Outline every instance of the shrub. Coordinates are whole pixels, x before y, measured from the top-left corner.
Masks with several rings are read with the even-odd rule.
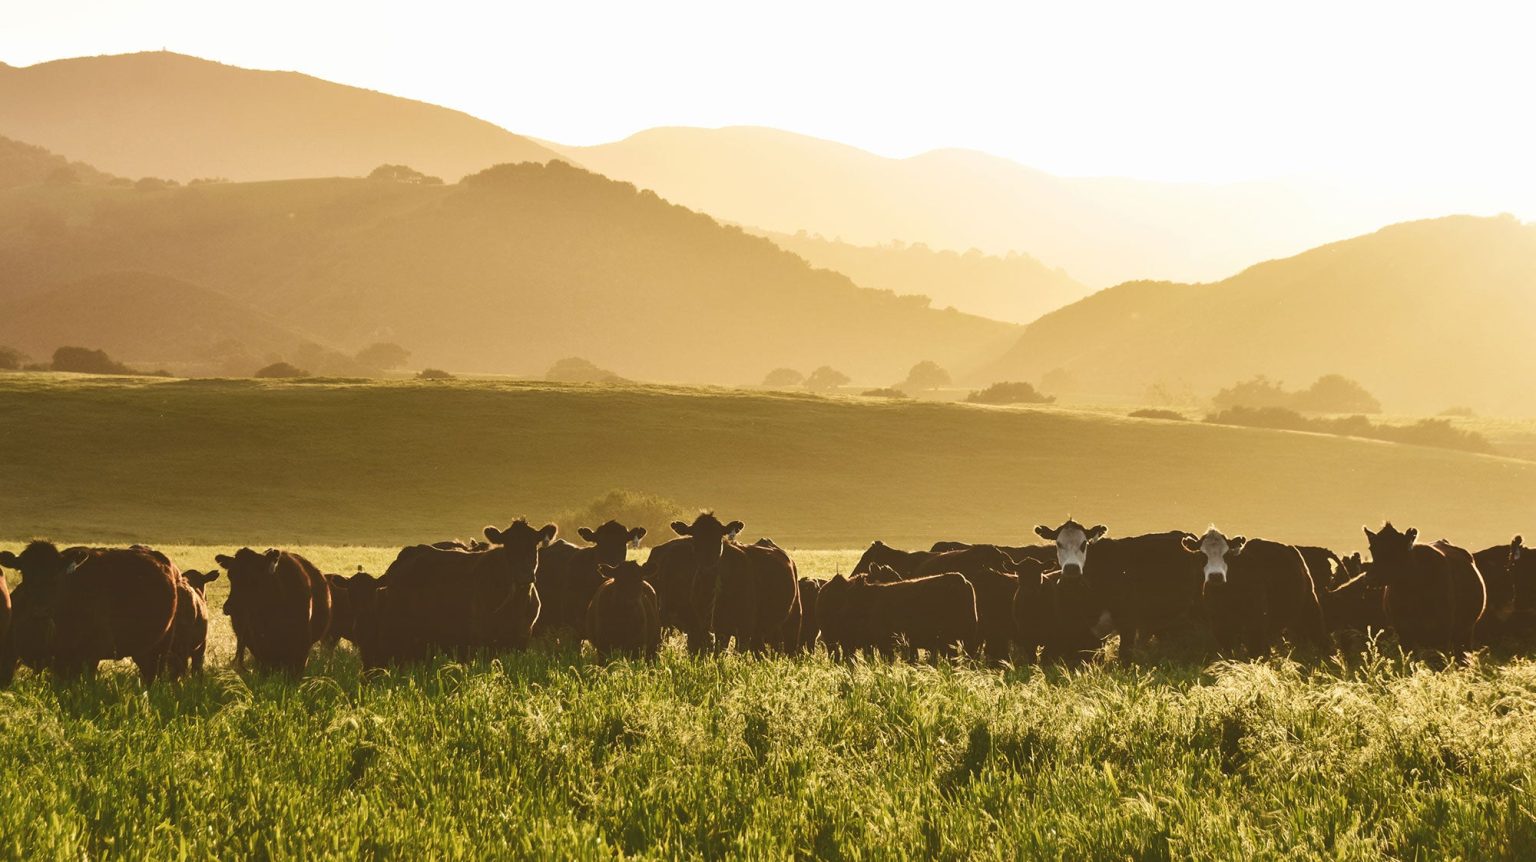
[[[1338,374],[1321,376],[1306,389],[1289,393],[1281,383],[1260,375],[1219,391],[1212,399],[1212,403],[1219,411],[1234,408],[1283,408],[1305,413],[1350,413],[1377,414],[1381,412],[1381,403],[1357,382]]]
[[[1321,433],[1381,440],[1391,442],[1483,453],[1493,452],[1492,444],[1480,433],[1455,428],[1448,419],[1425,419],[1407,426],[1377,425],[1362,415],[1333,418],[1309,418],[1287,408],[1259,408],[1235,407],[1206,417],[1208,423]]]
[[[1176,411],[1165,409],[1153,409],[1149,408],[1132,411],[1128,415],[1133,418],[1156,419],[1165,420],[1184,421],[1188,420],[1186,416]]]
[[[0,346],[0,370],[8,370],[12,371],[21,369],[28,357],[20,351],[13,348]]]
[[[422,370],[416,375],[417,379],[426,380],[445,380],[454,379],[454,375],[444,370],[433,368],[427,368]]]
[[[999,405],[1010,404],[1046,404],[1055,402],[1055,398],[1038,392],[1033,385],[1027,382],[997,382],[982,390],[971,392],[965,400],[970,403]]]
[[[834,390],[850,383],[851,379],[845,374],[829,366],[821,366],[814,370],[804,381],[805,387],[815,392],[825,392]]]
[[[51,368],[55,371],[108,375],[132,375],[140,373],[124,364],[111,359],[104,351],[78,347],[67,346],[58,348],[54,353]]]
[[[871,397],[895,399],[907,399],[911,397],[909,394],[901,389],[892,387],[885,387],[865,391],[859,394],[865,397]]]
[[[257,378],[282,379],[300,378],[309,376],[309,372],[288,363],[280,361],[264,367],[255,372],[253,376]]]
[[[801,386],[805,381],[805,376],[800,372],[792,368],[782,367],[770,371],[763,380],[762,386],[772,388],[783,388]]]
[[[690,520],[693,513],[687,507],[655,494],[622,489],[614,489],[575,510],[561,515],[554,520],[573,543],[581,543],[575,532],[580,527],[594,528],[609,520],[616,520],[628,527],[643,526],[647,531],[647,541],[653,546],[674,537],[669,525],[676,520]]]
[[[900,388],[911,390],[931,390],[950,385],[952,381],[949,372],[931,360],[925,360],[913,366],[904,382],[900,384]]]
[[[617,384],[630,382],[616,374],[600,367],[582,357],[568,357],[555,362],[544,376],[547,381],[565,383],[604,383]]]
[[[381,371],[400,367],[404,365],[410,356],[410,352],[399,345],[394,343],[375,343],[358,352],[355,357],[355,361],[367,370]]]

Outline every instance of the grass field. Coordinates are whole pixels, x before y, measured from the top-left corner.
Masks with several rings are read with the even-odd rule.
[[[1285,660],[1211,665],[1175,661],[1140,669],[1051,670],[833,662],[824,653],[796,659],[692,658],[673,640],[657,664],[593,662],[591,655],[556,646],[462,665],[444,662],[363,680],[351,649],[317,653],[304,681],[232,672],[222,580],[212,585],[213,646],[206,676],[143,690],[127,664],[111,665],[99,678],[60,687],[25,670],[0,702],[0,856],[11,858],[509,858],[1174,859],[1526,859],[1536,852],[1536,664],[1522,660],[1441,672],[1374,656],[1303,666]],[[301,547],[326,569],[386,559],[390,549]],[[193,566],[216,548],[166,548],[182,565]],[[837,565],[846,554],[801,554],[810,569]]]
[[[1212,521],[1240,533],[1351,549],[1362,543],[1359,525],[1388,519],[1479,547],[1530,529],[1536,462],[1335,437],[1154,420],[1063,408],[994,408],[659,387],[591,387],[501,382],[395,383],[123,380],[0,374],[0,538],[85,536],[117,541],[392,545],[471,532],[519,514],[547,520],[617,488],[643,491],[747,521],[747,532],[804,547],[859,547],[876,538],[900,545],[924,545],[939,538],[1023,543],[1032,524],[1076,518],[1110,525],[1113,535],[1172,528],[1198,530]]]
[[[690,657],[674,639],[657,664],[595,664],[590,652],[552,645],[463,665],[443,662],[363,679],[351,648],[317,652],[304,681],[233,672],[222,579],[210,586],[213,632],[207,675],[143,690],[126,664],[66,686],[24,671],[0,699],[0,858],[399,858],[1278,859],[1526,859],[1536,855],[1536,662],[1482,656],[1468,668],[1437,671],[1374,654],[1302,665],[1286,660],[1209,664],[1199,655],[1167,654],[1151,667],[1057,670],[832,662],[823,654],[799,658]],[[0,385],[0,548],[43,533],[63,542],[153,541],[187,569],[241,545],[294,547],[327,571],[382,570],[401,543],[473,534],[483,523],[569,511],[613,488],[636,488],[740,518],[793,550],[803,574],[845,572],[872,537],[912,546],[940,538],[1021,540],[1028,525],[1075,513],[1125,532],[1219,521],[1250,532],[1356,548],[1359,524],[1389,516],[1477,546],[1525,528],[1536,463],[1320,436],[1124,418],[1104,411],[895,404],[693,389],[560,387],[495,382],[395,383],[98,380],[7,374]]]

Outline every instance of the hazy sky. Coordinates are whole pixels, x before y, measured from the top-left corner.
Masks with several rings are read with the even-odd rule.
[[[68,56],[165,48],[249,67],[293,70],[466,110],[518,132],[568,143],[598,143],[656,125],[766,125],[816,135],[898,157],[948,145],[985,150],[1056,173],[1180,180],[1226,180],[1311,174],[1372,177],[1509,200],[1510,209],[1536,204],[1536,53],[1531,46],[1536,15],[1513,3],[1110,3],[702,2],[399,3],[352,0],[233,2],[126,2],[122,0],[4,0],[0,59],[17,66]]]

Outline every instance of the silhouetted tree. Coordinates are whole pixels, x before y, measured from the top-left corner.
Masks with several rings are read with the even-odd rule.
[[[859,394],[864,397],[872,397],[894,399],[908,399],[912,397],[909,394],[901,389],[892,387],[885,387],[865,391]]]
[[[427,175],[408,166],[402,165],[384,164],[374,169],[368,176],[369,180],[430,185],[442,185],[442,179],[438,177]]]
[[[409,358],[410,352],[399,345],[394,343],[375,343],[358,352],[355,358],[358,363],[368,369],[381,371],[401,367]]]
[[[1380,402],[1357,382],[1338,374],[1330,374],[1319,378],[1307,389],[1295,394],[1291,401],[1292,407],[1303,412],[1322,413],[1352,413],[1379,414],[1382,409]]]
[[[805,376],[800,372],[792,368],[782,367],[770,371],[765,377],[762,384],[764,387],[777,388],[794,387],[804,384]]]
[[[445,370],[433,368],[427,368],[422,370],[416,375],[418,379],[427,380],[443,380],[454,379],[454,376]]]
[[[12,371],[21,369],[28,357],[20,351],[13,348],[0,346],[0,370],[7,370]]]
[[[1212,404],[1220,410],[1224,410],[1236,407],[1260,408],[1289,407],[1290,397],[1278,381],[1272,381],[1262,374],[1250,379],[1221,390],[1212,398]]]
[[[1010,404],[1041,404],[1054,402],[1056,398],[1038,392],[1033,385],[1027,382],[997,382],[982,390],[971,392],[965,400],[970,403],[999,405]]]
[[[135,188],[140,191],[155,191],[173,188],[179,185],[178,181],[165,179],[154,177],[143,177],[134,184]]]
[[[581,357],[567,357],[556,362],[545,375],[545,379],[551,382],[576,383],[623,383],[630,382],[608,370],[604,369]]]
[[[286,362],[276,362],[260,369],[254,373],[253,377],[260,378],[300,378],[309,376],[309,372]]]
[[[57,371],[92,374],[115,375],[131,375],[139,373],[126,365],[111,359],[103,350],[95,350],[81,347],[65,346],[57,349],[54,354],[51,366],[52,370]]]
[[[915,365],[909,372],[907,379],[901,384],[901,388],[909,390],[931,390],[950,385],[952,381],[949,372],[931,360],[925,360]]]
[[[813,391],[822,392],[833,390],[848,384],[852,380],[847,375],[829,366],[821,366],[813,371],[804,381],[805,387]]]

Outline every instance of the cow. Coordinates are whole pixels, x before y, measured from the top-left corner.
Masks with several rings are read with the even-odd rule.
[[[985,547],[996,547],[1018,563],[1030,560],[1045,564],[1050,568],[1055,566],[1056,546],[1052,545],[1031,545],[1019,546],[989,545]],[[930,552],[935,554],[969,549],[983,546],[959,541],[938,541],[931,546]]]
[[[1034,575],[1020,574],[1012,606],[1015,654],[1024,661],[1031,664],[1038,657],[1042,662],[1083,664],[1093,659],[1098,653],[1109,630],[1107,615],[1087,581],[1081,576],[1065,577],[1059,569]]]
[[[1202,562],[1204,606],[1217,644],[1226,653],[1243,647],[1252,656],[1267,655],[1276,637],[1284,633],[1297,643],[1321,650],[1326,644],[1326,632],[1314,582],[1303,554],[1296,547],[1262,539],[1229,538],[1213,525],[1202,535],[1187,534],[1181,542],[1185,550]]]
[[[799,650],[803,652],[813,651],[820,632],[818,613],[818,601],[823,581],[807,576],[798,578],[801,604],[801,618],[799,644]]]
[[[248,650],[258,667],[276,670],[294,676],[302,675],[312,646],[324,639],[331,623],[331,593],[325,577],[310,561],[299,555],[274,548],[259,552],[246,547],[228,555],[218,555],[215,559],[228,575],[229,593],[222,612],[229,617],[236,636],[236,651]]]
[[[1478,637],[1482,643],[1491,644],[1512,639],[1528,632],[1529,619],[1520,618],[1529,615],[1520,613],[1517,580],[1530,580],[1519,576],[1532,567],[1529,559],[1522,566],[1521,559],[1525,556],[1522,536],[1516,535],[1509,544],[1495,545],[1477,552],[1473,556],[1478,569],[1484,579],[1486,591],[1486,610],[1478,626]],[[1529,583],[1525,592],[1526,606],[1532,605]]]
[[[1359,552],[1343,558],[1335,576],[1337,583],[1318,594],[1327,631],[1341,647],[1353,650],[1363,647],[1365,637],[1385,631],[1388,627],[1382,587],[1367,577],[1368,564],[1363,563]]]
[[[958,650],[973,649],[977,636],[976,595],[971,583],[960,573],[945,573],[882,583],[873,581],[869,575],[857,575],[832,588],[837,598],[835,607],[823,609],[823,631],[834,631],[840,655],[859,650],[875,650],[888,657],[894,655],[898,642],[905,641],[908,657],[915,657],[916,650],[925,648],[933,659],[954,656]]]
[[[181,572],[177,584],[177,607],[172,629],[171,645],[166,655],[163,669],[173,681],[189,672],[202,673],[204,666],[209,621],[206,600],[206,584],[220,577],[217,569],[206,572],[191,570]]]
[[[1384,588],[1384,604],[1388,620],[1405,652],[1431,651],[1463,658],[1476,643],[1477,627],[1486,607],[1486,588],[1471,553],[1443,541],[1430,545],[1416,543],[1417,528],[1399,532],[1389,521],[1378,533],[1364,527],[1372,559],[1368,579]]]
[[[350,575],[328,574],[324,576],[332,598],[331,621],[324,640],[327,647],[334,649],[341,640],[346,640],[356,646],[358,642],[357,631],[361,605],[380,584],[380,579],[365,571],[359,566],[357,571]]]
[[[978,638],[975,645],[980,654],[994,661],[1001,661],[1010,657],[1015,634],[1014,605],[1021,577],[1038,578],[1051,566],[1030,558],[1017,560],[1004,549],[993,545],[971,545],[964,548],[936,553],[916,568],[912,576],[923,576],[947,572],[958,572],[970,581],[975,591],[978,620]]]
[[[542,606],[535,582],[541,551],[553,541],[559,529],[552,523],[536,529],[520,518],[504,530],[486,526],[484,532],[491,549],[478,552],[435,549],[403,549],[382,577],[386,583],[376,600],[377,606],[368,623],[372,633],[360,645],[365,668],[425,660],[439,650],[449,651],[462,661],[477,651],[526,647]]]
[[[587,610],[585,628],[600,660],[606,661],[614,652],[654,659],[659,651],[661,636],[660,618],[654,588],[645,580],[643,567],[635,561],[622,561],[616,565],[599,563],[599,573],[604,579],[598,586]]]
[[[1119,539],[1104,539],[1108,529],[1101,525],[1089,529],[1070,519],[1058,528],[1036,527],[1036,534],[1054,543],[1060,579],[1084,578],[1120,639],[1118,656],[1123,663],[1132,663],[1138,643],[1151,636],[1167,634],[1192,624],[1192,615],[1201,598],[1201,571],[1182,547],[1183,532],[1158,533]]]
[[[692,602],[693,560],[693,543],[690,537],[678,537],[652,548],[643,566],[646,579],[656,591],[661,622],[664,628],[686,633],[698,627]]]
[[[12,632],[18,656],[36,670],[47,666],[60,678],[93,673],[102,660],[132,658],[145,685],[154,681],[170,647],[176,614],[179,573],[164,555],[144,548],[114,549],[71,548],[61,551],[50,542],[34,541],[19,554],[0,552],[0,566],[21,571],[22,581],[13,594]]]
[[[876,539],[864,552],[851,571],[850,575],[867,574],[875,564],[887,566],[896,571],[904,577],[911,576],[919,565],[934,556],[934,552],[908,551],[893,548]]]
[[[744,526],[739,520],[723,524],[712,512],[703,512],[690,524],[677,520],[670,527],[691,544],[692,553],[685,558],[692,571],[689,593],[691,610],[684,620],[690,650],[697,652],[725,648],[734,637],[739,650],[761,653],[771,645],[786,653],[798,647],[801,604],[795,563],[782,549],[772,546],[737,544],[734,539]],[[684,554],[668,551],[670,564],[681,564],[685,559]]]
[[[628,549],[638,548],[647,531],[644,527],[629,528],[614,520],[610,520],[595,529],[578,528],[578,535],[589,544],[563,556],[546,578],[540,575],[540,598],[546,603],[541,615],[550,614],[548,626],[567,628],[582,634],[591,601],[605,579],[600,571],[603,566],[615,567],[624,562]],[[549,559],[541,554],[540,569],[551,566]],[[543,588],[546,582],[551,588],[548,592]]]
[[[0,569],[0,689],[8,687],[12,682],[17,662],[15,654],[14,642],[11,636],[12,609],[10,596],[4,572]]]
[[[573,617],[585,613],[585,608],[567,608],[565,599],[564,577],[570,560],[581,550],[580,546],[560,538],[552,542],[540,551],[539,566],[535,581],[540,597],[541,607],[539,617],[535,624],[534,636],[543,637],[562,627],[574,629]]]
[[[1303,557],[1316,590],[1319,594],[1339,581],[1339,576],[1343,569],[1343,562],[1339,555],[1330,549],[1318,546],[1299,545],[1295,548]]]

